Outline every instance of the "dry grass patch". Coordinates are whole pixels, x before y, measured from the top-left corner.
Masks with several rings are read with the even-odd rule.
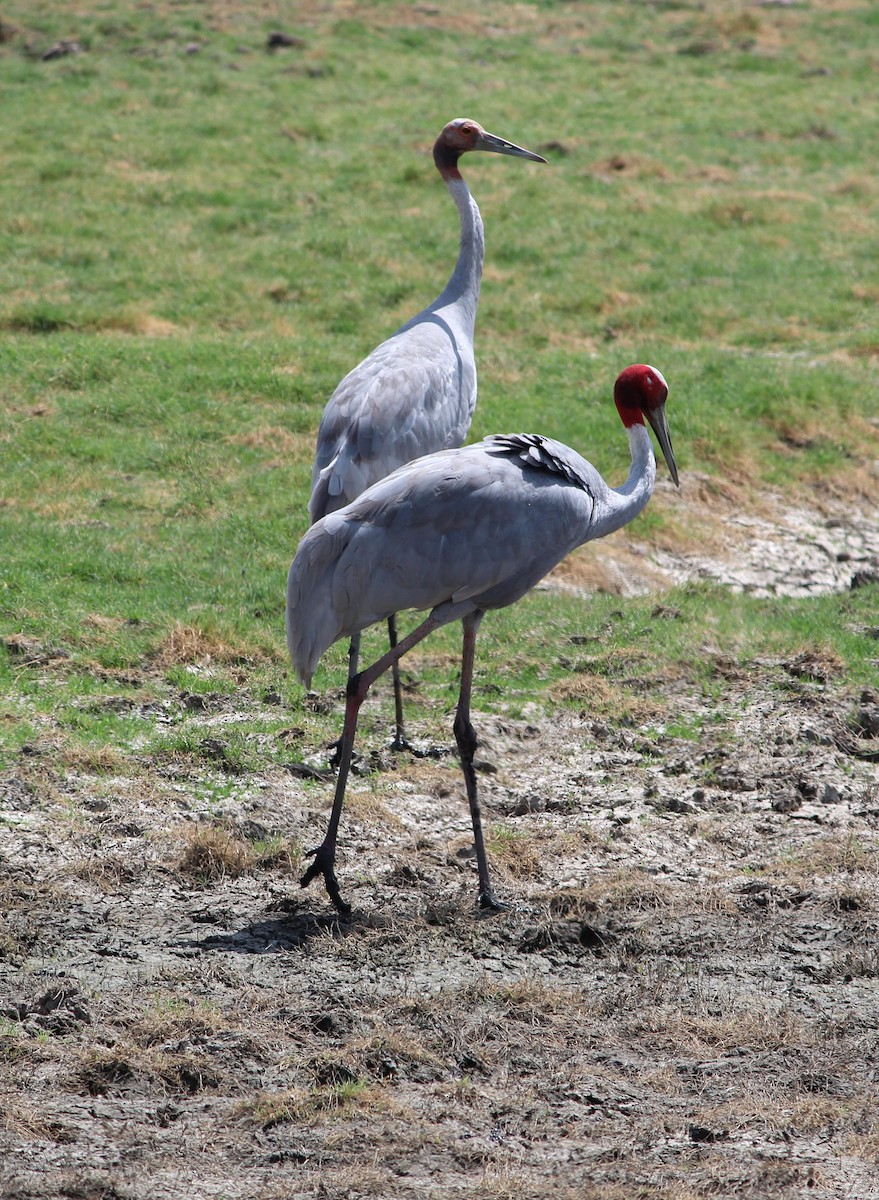
[[[865,887],[874,893],[879,874],[879,838],[862,831],[858,834],[831,834],[815,837],[804,846],[782,856],[764,866],[763,873],[782,877],[793,883],[811,886],[819,879],[836,879],[841,873],[854,881],[861,877],[862,881],[858,886]]]
[[[53,1142],[57,1145],[69,1144],[78,1140],[76,1131],[48,1115],[42,1110],[42,1106],[28,1100],[20,1090],[11,1095],[0,1097],[0,1125],[8,1132],[29,1141]]]
[[[865,1126],[868,1131],[852,1133],[848,1138],[846,1144],[846,1151],[853,1155],[879,1167],[879,1113],[865,1114],[866,1118],[858,1123],[862,1130]]]
[[[215,1056],[154,1047],[145,1048],[127,1043],[108,1048],[93,1047],[81,1050],[69,1076],[69,1088],[95,1096],[121,1095],[133,1089],[140,1090],[146,1084],[162,1094],[191,1095],[219,1087],[223,1081],[223,1075],[216,1065]]]
[[[106,894],[110,894],[120,891],[142,876],[147,870],[146,862],[135,860],[130,852],[99,855],[95,854],[63,868],[63,877],[90,883]]]
[[[245,649],[238,645],[234,645],[217,632],[209,632],[198,628],[177,623],[165,637],[154,657],[156,666],[164,670],[176,666],[193,664],[206,666],[214,662],[233,665],[252,664],[265,656],[249,647]]]
[[[273,456],[266,466],[289,466],[296,463],[310,463],[314,454],[314,439],[313,435],[297,434],[279,426],[271,426],[234,435],[226,439],[228,445],[268,452]]]
[[[346,792],[345,811],[349,818],[369,826],[378,825],[386,829],[401,831],[406,827],[404,822],[375,790],[363,790]]]
[[[488,853],[493,867],[499,868],[507,876],[517,880],[539,878],[542,873],[543,858],[546,851],[544,840],[531,833],[501,823],[490,826],[486,840]]]
[[[373,1116],[387,1109],[387,1099],[380,1086],[354,1078],[308,1088],[298,1087],[277,1092],[264,1092],[242,1104],[237,1111],[238,1120],[257,1124],[265,1131],[289,1122],[299,1126],[318,1125],[329,1119],[348,1117],[354,1112]]]
[[[618,721],[628,719],[636,725],[641,726],[661,719],[666,713],[662,705],[644,696],[633,696],[629,690],[610,683],[600,675],[592,674],[584,664],[570,675],[556,683],[548,690],[552,701],[583,704],[585,716],[594,717],[606,716]],[[596,658],[592,661],[597,664],[606,665],[608,658]],[[619,661],[621,656],[613,654],[614,661]]]
[[[142,774],[144,769],[138,759],[108,745],[94,747],[81,745],[60,747],[57,753],[56,762],[67,770],[95,775],[135,778]]]
[[[188,830],[186,845],[174,864],[175,870],[202,883],[212,883],[225,878],[236,878],[253,868],[256,856],[250,844],[222,829],[214,827],[193,826]]]
[[[533,1027],[541,1027],[557,1023],[574,1022],[587,1019],[587,1007],[580,991],[570,987],[555,987],[551,982],[535,978],[525,978],[509,983],[486,982],[468,987],[461,999],[461,1010],[474,1010],[478,1005],[487,1006],[498,1012],[500,1021],[509,1020]]]
[[[686,1012],[665,1005],[662,1009],[642,1008],[634,1023],[640,1031],[658,1036],[658,1044],[676,1055],[684,1054],[705,1060],[720,1051],[744,1047],[753,1052],[780,1051],[815,1047],[823,1044],[820,1031],[798,1014],[789,1010],[773,1011],[766,1009],[723,1012],[719,1014]]]

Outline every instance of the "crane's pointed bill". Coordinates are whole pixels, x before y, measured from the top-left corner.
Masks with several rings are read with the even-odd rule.
[[[506,140],[489,133],[482,131],[472,149],[525,158],[532,161],[546,163],[547,160],[543,157]]]
[[[678,473],[666,417],[664,405],[654,408],[645,408],[644,413],[653,428],[669,470],[672,479],[677,487],[679,486]]]

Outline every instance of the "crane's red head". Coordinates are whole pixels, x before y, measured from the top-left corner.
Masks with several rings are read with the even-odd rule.
[[[471,151],[484,151],[526,158],[534,161],[545,162],[545,158],[485,131],[477,121],[465,118],[456,118],[445,126],[436,140],[433,150],[435,164],[444,178],[459,176],[457,164],[462,154]]]
[[[668,386],[661,372],[647,364],[635,364],[625,369],[617,378],[614,389],[614,399],[624,425],[629,429],[638,424],[643,425],[645,417],[653,428],[674,482],[678,485],[678,474],[665,413],[665,405],[668,395]]]

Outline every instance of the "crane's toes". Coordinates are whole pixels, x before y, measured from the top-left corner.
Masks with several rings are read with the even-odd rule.
[[[414,759],[439,759],[450,753],[448,747],[434,745],[423,748],[416,745],[404,736],[397,734],[389,744],[389,749],[393,752],[408,752]]]
[[[490,889],[479,892],[478,901],[480,909],[484,912],[499,912],[510,911],[512,906],[505,902],[498,900]]]
[[[307,887],[317,875],[323,875],[326,889],[331,901],[338,911],[344,915],[351,913],[351,906],[342,899],[334,868],[334,857],[324,844],[306,853],[306,857],[314,857],[314,861],[301,877],[300,884],[302,888]]]

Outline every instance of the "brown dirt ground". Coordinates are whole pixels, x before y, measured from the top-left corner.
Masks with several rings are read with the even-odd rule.
[[[703,717],[700,738],[647,738],[639,728],[597,720],[584,712],[525,721],[478,715],[482,788],[496,885],[515,907],[492,917],[476,913],[468,817],[455,758],[371,757],[385,769],[352,779],[338,869],[353,915],[336,917],[319,886],[300,892],[297,843],[321,840],[331,785],[279,772],[233,779],[226,800],[197,800],[192,778],[147,764],[139,778],[58,769],[50,753],[24,753],[0,782],[0,881],[3,915],[0,936],[0,1193],[11,1200],[177,1200],[309,1197],[644,1197],[683,1200],[701,1196],[879,1198],[879,901],[879,740],[853,735],[851,713],[879,718],[876,694],[851,695],[828,662],[765,662],[746,673],[717,660],[718,694],[708,700],[684,679],[664,685],[681,719]],[[386,719],[374,707],[363,714],[362,754],[381,746]]]

